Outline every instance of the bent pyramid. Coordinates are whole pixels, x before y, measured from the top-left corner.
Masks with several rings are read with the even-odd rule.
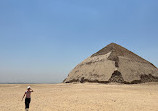
[[[156,68],[153,64],[142,58],[132,52],[121,46],[114,43],[111,43],[105,47],[89,57],[79,64],[70,72],[68,76],[63,82],[67,83],[76,82],[82,82],[80,83],[86,82],[90,82],[107,83],[111,82],[128,83],[132,83],[151,82],[158,82],[158,68]]]

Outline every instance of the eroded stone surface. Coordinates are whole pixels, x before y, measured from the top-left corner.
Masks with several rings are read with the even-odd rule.
[[[83,82],[90,82],[107,83],[111,82],[128,83],[132,83],[151,82],[157,82],[158,80],[158,70],[153,64],[142,58],[132,52],[121,46],[114,43],[111,43],[102,49],[86,59],[75,67],[69,74],[67,78],[63,81],[66,83],[77,82],[85,83]],[[119,71],[120,75],[117,75]]]

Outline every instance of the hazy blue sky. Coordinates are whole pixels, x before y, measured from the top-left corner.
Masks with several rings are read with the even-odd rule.
[[[61,82],[76,65],[89,56],[102,48],[112,42],[117,43],[125,47],[148,60],[158,67],[158,0],[0,0],[0,82]]]

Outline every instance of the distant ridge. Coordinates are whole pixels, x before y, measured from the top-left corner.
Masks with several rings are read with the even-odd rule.
[[[153,64],[139,56],[125,48],[115,43],[111,43],[97,52],[92,55],[79,64],[70,72],[68,76],[64,81],[65,83],[76,82],[82,82],[80,83],[86,82],[90,82],[107,83],[111,82],[128,83],[133,83],[152,82],[158,82],[158,70]]]

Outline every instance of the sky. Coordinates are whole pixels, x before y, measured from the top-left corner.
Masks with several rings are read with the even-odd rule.
[[[22,82],[29,83],[59,83],[63,81],[71,70],[78,64],[91,55],[112,42],[114,42],[130,50],[149,61],[158,67],[158,6],[157,8],[158,0],[0,0],[0,83]]]

